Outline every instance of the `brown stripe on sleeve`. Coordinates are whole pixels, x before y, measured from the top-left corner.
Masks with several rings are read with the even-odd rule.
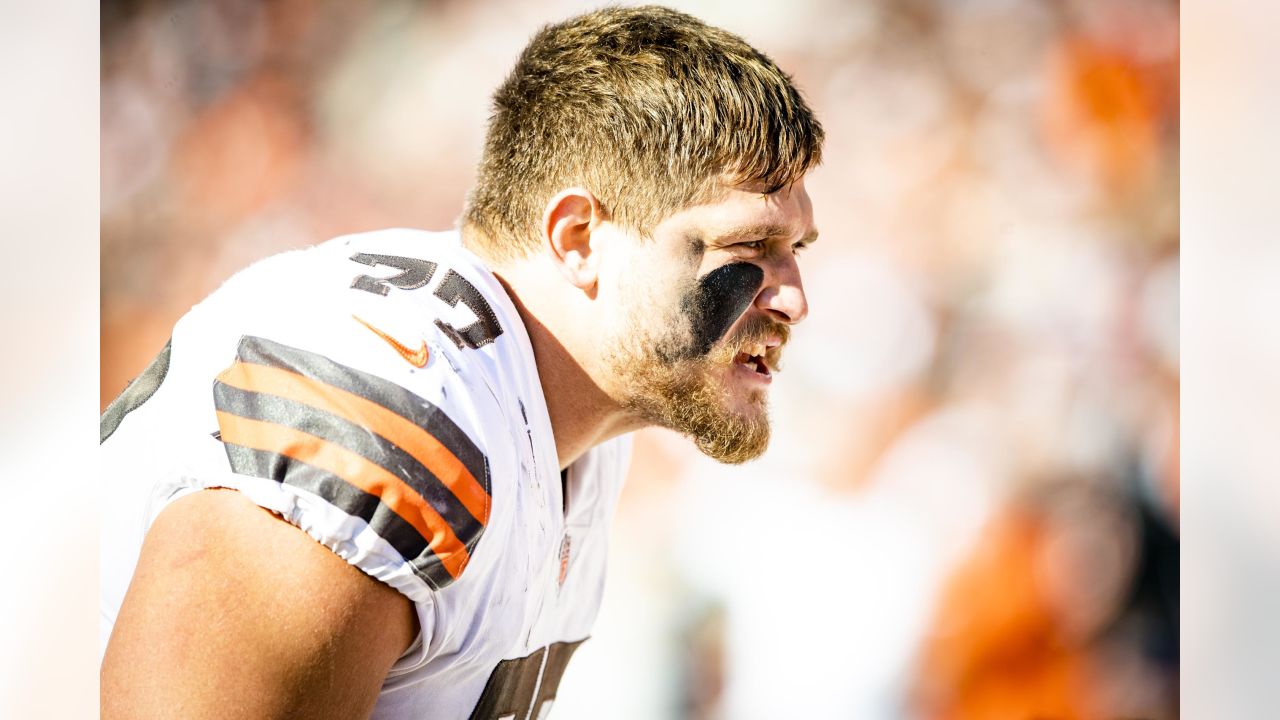
[[[326,357],[255,336],[244,336],[237,347],[237,357],[243,362],[288,370],[366,399],[393,412],[418,427],[425,428],[460,461],[487,493],[489,489],[487,461],[484,454],[464,431],[440,408],[391,381],[333,361]]]
[[[453,579],[459,577],[471,557],[446,521],[415,491],[394,474],[352,451],[313,435],[283,425],[237,416],[218,410],[217,415],[223,442],[284,455],[328,472],[364,492],[376,497],[420,533]]]
[[[299,402],[331,413],[378,434],[401,448],[417,460],[447,487],[474,518],[483,526],[488,520],[490,497],[487,491],[455,454],[430,432],[383,406],[348,391],[282,368],[237,361],[219,376],[218,380],[226,385],[248,391],[267,393]]]

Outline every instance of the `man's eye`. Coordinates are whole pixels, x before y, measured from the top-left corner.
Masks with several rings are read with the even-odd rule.
[[[800,242],[793,245],[793,254],[798,255],[802,252],[806,251],[809,247],[809,243],[804,242]]]
[[[739,248],[746,251],[753,252],[760,252],[764,250],[766,246],[766,241],[762,240],[755,241],[749,241],[735,244],[734,248]]]

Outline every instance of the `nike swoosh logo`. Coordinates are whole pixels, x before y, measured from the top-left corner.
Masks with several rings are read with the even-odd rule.
[[[416,350],[411,349],[383,331],[373,326],[357,316],[352,315],[353,318],[385,341],[407,361],[417,368],[425,368],[429,357],[428,346],[423,340],[420,347]]]

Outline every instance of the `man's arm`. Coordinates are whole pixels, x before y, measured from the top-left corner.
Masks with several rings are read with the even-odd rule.
[[[411,602],[400,593],[360,571],[292,525],[252,503],[236,491],[201,491],[176,501],[162,512],[148,532],[102,663],[102,718],[364,718],[370,713],[388,669],[413,640],[418,624]]]

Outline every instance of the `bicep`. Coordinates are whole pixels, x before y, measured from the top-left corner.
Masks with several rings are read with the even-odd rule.
[[[149,532],[105,654],[102,669],[102,717],[246,717],[367,717],[386,673],[416,634],[416,617],[409,599],[357,569],[295,527],[251,503],[236,491],[202,491],[176,501],[158,517]]]

